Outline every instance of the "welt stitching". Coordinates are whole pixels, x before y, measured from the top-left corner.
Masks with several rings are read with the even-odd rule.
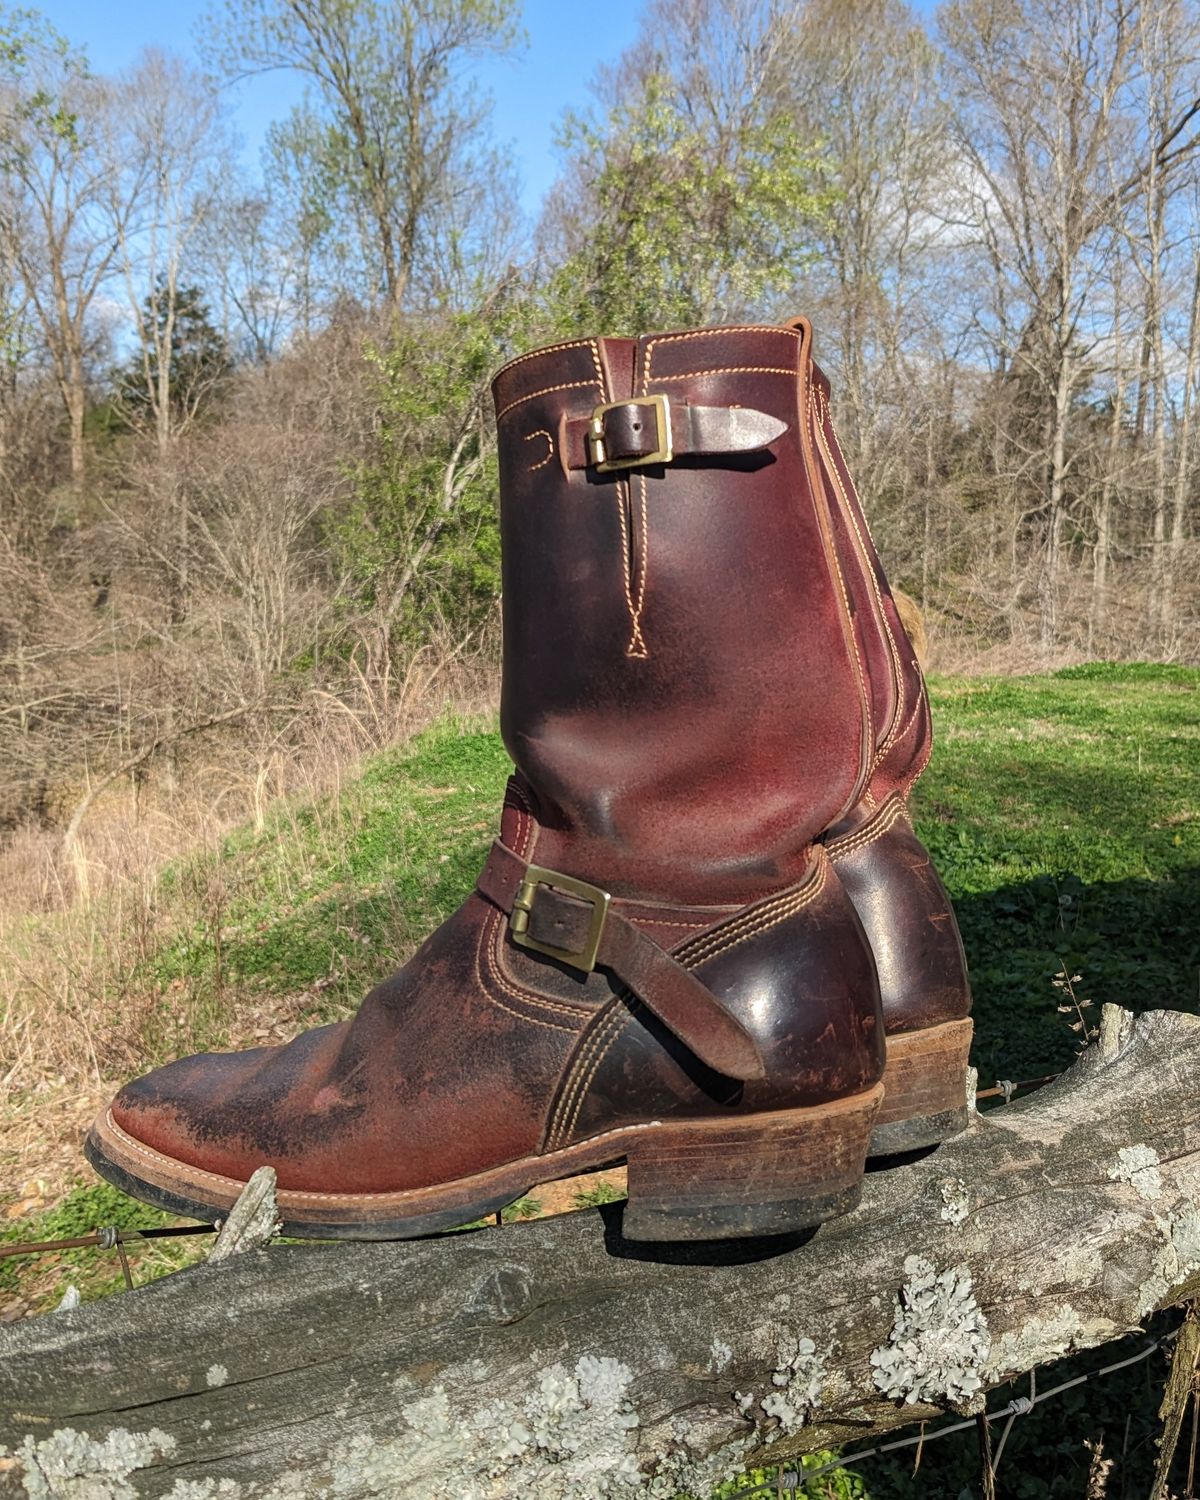
[[[538,358],[543,355],[588,345],[594,347],[595,339],[580,339],[561,343],[535,350],[515,358],[503,365],[492,379],[497,381],[503,374],[525,362]]]
[[[596,1074],[622,1033],[630,1013],[622,1007],[613,1012],[619,1017],[615,1028],[611,1028],[610,1033],[578,1090],[570,1120],[565,1125],[564,1138],[569,1137],[574,1132],[588,1092]]]
[[[817,898],[826,885],[828,862],[822,857],[815,877],[802,890],[794,894],[782,905],[759,909],[751,915],[755,918],[736,930],[732,929],[715,932],[708,940],[700,940],[682,961],[685,967],[691,969],[736,946],[749,938],[769,930],[790,917]]]
[[[579,1088],[580,1077],[611,1027],[615,1013],[615,1007],[603,1016],[570,1065],[568,1076],[559,1094],[547,1139],[548,1148],[561,1143],[565,1130],[565,1119],[573,1104]]]
[[[369,1200],[376,1203],[396,1199],[407,1199],[430,1190],[426,1189],[395,1190],[375,1193],[323,1193],[281,1189],[278,1196],[282,1204],[306,1202],[339,1202]],[[152,1164],[163,1163],[174,1169],[179,1165],[163,1154],[143,1145],[117,1125],[109,1108],[106,1114],[106,1123],[120,1139],[122,1149],[147,1160]],[[617,1127],[587,1138],[588,1143],[614,1136],[661,1128],[661,1122],[654,1121]],[[246,1186],[245,1181],[191,1167],[192,1174],[209,1181],[226,1184],[239,1191]],[[503,1163],[501,1167],[470,1175],[474,1177],[485,1177],[514,1163]],[[533,1157],[522,1159],[532,1161],[550,1154],[539,1152]]]
[[[541,428],[525,435],[523,441],[528,442],[539,437],[544,437],[548,445],[548,452],[544,459],[529,466],[529,472],[535,471],[549,464],[554,456],[554,441],[549,431]]]
[[[505,979],[496,965],[492,950],[499,918],[495,916],[484,924],[477,950],[477,960],[481,958],[493,983],[506,994],[524,1004],[572,1016],[579,1020],[585,1019],[585,1013],[560,1003],[544,999],[519,989]],[[490,993],[481,967],[477,961],[477,975],[488,999],[510,1014],[534,1024],[576,1034],[580,1028],[541,1019],[513,1010]]]
[[[826,846],[828,855],[834,862],[874,842],[893,827],[903,812],[904,806],[900,800],[896,800],[873,822],[833,842]]]
[[[903,694],[903,678],[897,646],[888,621],[875,571],[870,562],[866,544],[854,508],[851,504],[824,429],[824,421],[828,422],[833,431],[831,414],[824,393],[819,392],[817,406],[817,418],[814,423],[818,440],[842,502],[842,507],[852,526],[858,540],[864,571],[878,606],[878,616],[885,633],[894,668],[897,697],[897,704],[888,733],[876,754],[873,767],[878,766],[894,742],[899,728],[900,704]]]
[[[528,401],[544,395],[564,390],[583,388],[594,388],[597,382],[590,380],[584,380],[557,384],[537,390],[519,398],[508,404],[497,413],[497,422],[514,409]]]

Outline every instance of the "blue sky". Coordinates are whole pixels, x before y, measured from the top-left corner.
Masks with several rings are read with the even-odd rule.
[[[589,101],[588,84],[600,64],[614,61],[635,38],[644,0],[593,0],[585,5],[572,0],[524,0],[524,23],[529,42],[523,54],[511,58],[483,60],[476,69],[480,84],[493,95],[496,138],[512,145],[522,179],[524,208],[532,216],[559,169],[552,142],[555,126],[566,106],[584,107]],[[203,15],[223,9],[218,0],[90,0],[44,0],[38,8],[70,41],[85,48],[96,71],[115,72],[132,63],[142,48],[153,45],[195,58],[194,32]],[[254,167],[269,122],[285,115],[302,90],[292,75],[271,74],[246,82],[230,98],[231,119],[249,163]],[[917,10],[931,11],[934,0],[915,0]]]
[[[567,105],[584,106],[589,100],[587,85],[599,64],[614,61],[635,37],[643,0],[603,0],[603,9],[556,0],[524,0],[524,25],[530,41],[523,54],[509,58],[481,60],[477,68],[478,81],[493,95],[495,138],[512,144],[522,178],[524,207],[532,214],[558,171],[552,143],[555,125]],[[84,0],[32,0],[43,15],[75,44],[84,47],[96,72],[115,72],[132,63],[142,48],[152,45],[195,58],[194,32],[202,16],[222,9],[218,0]],[[257,165],[259,149],[269,122],[284,115],[302,93],[296,78],[275,73],[246,82],[231,99],[232,120],[250,164]]]

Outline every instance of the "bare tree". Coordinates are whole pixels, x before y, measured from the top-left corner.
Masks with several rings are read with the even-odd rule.
[[[517,38],[513,0],[228,0],[212,50],[231,78],[273,69],[293,69],[313,84],[321,113],[304,109],[293,117],[294,145],[319,162],[327,189],[344,195],[362,222],[367,258],[385,300],[395,308],[403,303],[437,220],[471,166],[470,149],[477,143],[489,108],[485,97],[458,87],[458,76],[469,57],[510,48]]]
[[[112,86],[90,74],[83,58],[47,25],[31,29],[19,48],[0,58],[0,144],[5,170],[0,181],[0,238],[7,263],[15,269],[38,324],[68,420],[71,474],[80,480],[86,463],[83,437],[91,332],[90,319],[99,293],[112,275],[120,231],[133,206],[113,198],[111,162],[96,149],[98,130],[115,103]]]

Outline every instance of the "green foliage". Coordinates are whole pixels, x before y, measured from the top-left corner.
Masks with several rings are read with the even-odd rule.
[[[692,325],[739,316],[775,295],[790,291],[811,253],[805,230],[823,218],[832,200],[818,143],[803,138],[785,113],[751,111],[718,127],[700,122],[677,83],[665,71],[651,75],[633,102],[617,102],[600,126],[569,116],[562,138],[563,147],[585,163],[587,221],[594,226],[586,241],[552,279],[549,300],[563,326],[601,326],[606,332],[637,334],[648,328]]]
[[[1200,894],[1200,672],[1186,668],[1093,664],[1049,677],[950,679],[933,683],[936,743],[934,758],[913,799],[917,824],[954,899],[970,963],[976,1003],[976,1061],[983,1082],[1034,1077],[1064,1066],[1075,1053],[1077,1038],[1057,1011],[1056,973],[1080,974],[1075,992],[1098,1005],[1109,1000],[1137,1010],[1153,1007],[1196,1007],[1200,935],[1195,916]]]
[[[503,1223],[518,1222],[537,1217],[541,1211],[541,1204],[539,1200],[531,1196],[523,1196],[507,1206],[501,1212],[501,1218]]]
[[[365,989],[386,976],[431,928],[451,912],[471,885],[494,828],[494,816],[508,772],[504,753],[491,731],[447,721],[404,748],[376,757],[359,780],[314,805],[278,805],[261,833],[240,832],[226,839],[217,857],[201,856],[174,866],[164,883],[163,899],[192,914],[211,891],[211,908],[205,919],[188,921],[154,959],[154,980],[164,996],[164,1012],[211,1013],[213,1040],[221,1036],[224,991],[308,997],[314,1017],[331,1015],[357,1003]],[[162,1054],[170,1050],[170,1032],[164,1029]]]
[[[230,76],[282,67],[300,74],[313,90],[272,135],[269,154],[292,181],[303,240],[310,251],[333,239],[342,276],[357,256],[362,294],[373,300],[381,293],[398,307],[434,245],[455,197],[478,164],[481,127],[489,111],[486,96],[459,83],[464,58],[509,50],[520,38],[515,0],[314,0],[302,6],[278,0],[228,0],[210,50],[217,65]]]
[[[575,1208],[582,1209],[597,1207],[624,1199],[626,1194],[609,1183],[601,1182],[594,1186],[577,1192],[572,1200]]]
[[[0,111],[0,165],[11,166],[29,146],[24,130],[31,127],[35,136],[61,143],[72,150],[80,146],[78,117],[61,92],[74,80],[88,77],[87,57],[79,51],[36,10],[0,8],[0,78],[14,86],[15,94]]]
[[[494,305],[434,322],[406,321],[386,347],[367,351],[377,376],[378,432],[376,456],[355,473],[355,499],[333,524],[332,538],[343,567],[361,598],[395,635],[417,640],[439,621],[459,636],[491,614],[500,586],[497,461],[487,404],[490,377],[511,349],[514,326],[523,314],[514,306]]]
[[[833,1468],[812,1481],[804,1493],[814,1500],[869,1500],[869,1495],[862,1479],[856,1472],[842,1468]],[[737,1500],[738,1496],[763,1485],[770,1485],[783,1470],[774,1466],[754,1468],[716,1487],[711,1493],[710,1500]],[[832,1450],[820,1450],[804,1455],[797,1461],[786,1466],[789,1471],[801,1467],[806,1474],[813,1473],[836,1461],[838,1454]],[[678,1496],[675,1500],[692,1500],[687,1496]]]

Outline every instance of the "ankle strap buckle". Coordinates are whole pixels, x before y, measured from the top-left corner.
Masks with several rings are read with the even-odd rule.
[[[670,408],[666,394],[644,396],[598,405],[593,410],[585,436],[585,444],[589,464],[600,473],[671,462],[673,457],[673,441]],[[624,456],[610,456],[605,419],[608,412],[625,408],[649,409],[654,414],[655,440],[651,449]]]
[[[594,970],[612,896],[598,887],[550,869],[529,865],[517,893],[512,902],[509,929],[513,942],[522,947],[550,956],[586,974]],[[565,948],[533,937],[529,931],[536,892],[539,887],[548,887],[591,904],[592,910],[588,933],[580,949]]]

